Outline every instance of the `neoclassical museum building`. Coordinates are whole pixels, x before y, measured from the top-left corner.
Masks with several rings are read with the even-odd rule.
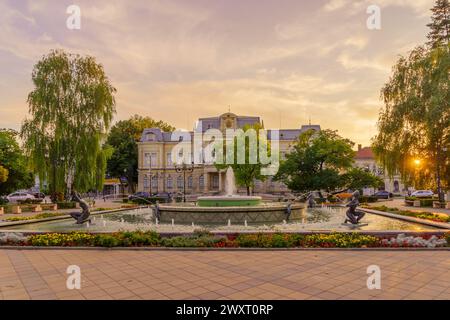
[[[181,171],[177,169],[172,160],[172,151],[179,141],[172,141],[172,132],[162,132],[159,128],[148,128],[143,131],[141,140],[138,144],[138,170],[139,174],[138,185],[138,191],[143,191],[154,193],[167,192],[171,193],[182,192],[185,183],[187,194],[215,194],[223,192],[225,188],[225,170],[217,170],[213,163],[204,163],[187,166],[192,170]],[[196,125],[195,132],[204,132],[210,129],[217,129],[223,132],[227,129],[241,129],[246,125],[260,124],[264,128],[263,120],[256,116],[239,116],[229,112],[216,117],[200,118]],[[279,129],[279,141],[280,159],[284,158],[296,139],[301,133],[310,129],[320,130],[320,125],[303,125],[297,129]],[[263,182],[255,181],[254,193],[268,193],[281,194],[289,191],[284,184],[273,181],[270,177]],[[270,139],[271,130],[267,130],[268,139]],[[186,133],[192,137],[195,131]],[[244,193],[245,189],[243,188],[237,191]],[[190,143],[194,144],[194,137]]]

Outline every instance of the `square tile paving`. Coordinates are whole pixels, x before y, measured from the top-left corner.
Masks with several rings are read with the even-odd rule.
[[[87,299],[91,300],[108,299],[184,299],[191,300],[210,299],[284,299],[297,300],[320,299],[332,300],[339,299],[450,299],[450,251],[167,251],[88,250],[0,250],[0,300]],[[381,290],[369,290],[366,284],[368,276],[366,270],[369,265],[378,265],[381,269]],[[68,265],[78,265],[81,270],[81,289],[68,290],[66,286],[68,276],[66,272]]]

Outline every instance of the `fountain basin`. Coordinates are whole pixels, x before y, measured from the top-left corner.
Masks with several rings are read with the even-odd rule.
[[[246,220],[249,223],[279,223],[287,219],[286,208],[286,203],[261,204],[252,206],[244,205],[238,206],[223,206],[219,207],[213,206],[204,206],[206,207],[195,206],[159,205],[161,215],[160,220],[161,223],[169,223],[173,218],[176,223],[187,224],[194,222],[197,224],[214,225],[226,224],[229,220],[233,223],[239,223],[243,224]],[[303,204],[296,203],[291,205],[291,219],[295,219],[300,217],[304,208]]]
[[[211,196],[207,197],[200,197],[196,200],[199,207],[238,207],[253,206],[257,206],[261,204],[261,197],[255,196]]]

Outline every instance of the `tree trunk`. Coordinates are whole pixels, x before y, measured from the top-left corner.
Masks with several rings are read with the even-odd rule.
[[[250,186],[248,186],[246,187],[247,191],[247,196],[248,196],[252,195],[250,193]]]

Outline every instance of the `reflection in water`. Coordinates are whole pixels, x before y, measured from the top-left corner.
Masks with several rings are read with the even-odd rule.
[[[202,225],[194,221],[183,225],[177,224],[177,220],[165,224],[161,223],[155,224],[151,209],[146,209],[132,210],[100,215],[95,218],[89,226],[85,225],[76,225],[72,219],[60,220],[29,224],[19,225],[2,228],[9,230],[41,231],[54,232],[87,231],[101,231],[110,232],[122,230],[142,230],[173,231],[188,232],[195,228],[200,226],[214,231],[227,230],[253,230],[257,231],[262,230],[296,231],[317,230],[334,230],[338,231],[359,230],[409,230],[413,231],[432,230],[437,230],[432,227],[376,215],[367,213],[362,222],[368,224],[367,226],[357,227],[355,230],[341,224],[345,221],[345,208],[316,208],[314,209],[305,209],[299,216],[285,224],[282,220],[277,223],[255,224],[245,221],[241,223],[233,223],[229,226],[225,223],[221,225]]]

